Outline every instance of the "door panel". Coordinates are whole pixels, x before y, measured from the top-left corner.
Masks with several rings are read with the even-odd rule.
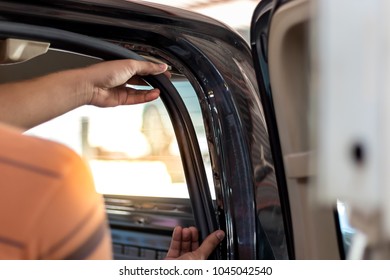
[[[283,186],[282,197],[284,206],[285,220],[291,236],[290,252],[294,252],[296,259],[340,259],[339,246],[334,217],[334,209],[325,209],[317,207],[312,200],[313,195],[312,180],[315,174],[311,165],[313,153],[311,149],[309,130],[311,123],[309,118],[310,92],[309,78],[310,74],[309,44],[310,0],[295,0],[293,1],[264,1],[269,4],[258,10],[253,19],[252,26],[251,40],[253,47],[253,53],[258,82],[263,88],[262,100],[267,104],[267,111],[268,125],[274,146],[273,153],[278,171],[278,180]]]

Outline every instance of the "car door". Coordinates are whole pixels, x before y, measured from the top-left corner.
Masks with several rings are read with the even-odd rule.
[[[150,59],[166,62],[175,76],[172,82],[164,76],[144,78],[150,85],[161,89],[161,103],[147,109],[152,125],[159,123],[153,112],[159,112],[159,108],[165,107],[177,141],[188,197],[185,201],[175,199],[174,203],[154,197],[145,198],[111,195],[105,195],[108,214],[113,231],[114,249],[118,248],[118,258],[124,258],[133,252],[134,241],[150,245],[153,238],[164,236],[158,241],[167,244],[173,224],[191,225],[193,220],[200,231],[202,239],[218,227],[225,231],[226,237],[212,258],[225,259],[285,259],[294,258],[294,248],[286,187],[282,180],[281,163],[273,150],[276,146],[273,126],[267,125],[270,105],[260,98],[255,72],[250,48],[241,36],[221,23],[194,13],[160,5],[118,0],[96,1],[14,1],[0,1],[0,39],[17,39],[50,43],[51,52],[61,51],[63,63],[71,61],[65,54],[75,54],[82,57],[82,64],[73,64],[69,67],[83,66],[97,61],[123,58]],[[188,87],[178,86],[182,78],[191,86],[201,113],[205,137],[197,137],[198,128],[190,106],[186,104],[184,96],[177,92]],[[201,138],[205,139],[210,162],[205,161],[200,143]],[[89,128],[89,121],[81,119],[82,136]],[[84,136],[82,142],[86,156],[92,152]],[[152,248],[135,248],[138,257]],[[152,254],[159,259],[167,246]],[[99,157],[107,157],[107,150],[99,149]],[[111,152],[110,157],[122,157],[123,153]],[[100,168],[98,174],[105,174],[109,168]],[[146,134],[152,128],[144,127],[140,133]],[[107,182],[114,182],[115,176],[107,176]],[[160,230],[164,229],[162,235],[152,235]],[[161,128],[165,122],[165,116],[161,120]],[[155,172],[146,178],[152,180]],[[157,133],[148,138],[156,138]],[[48,60],[56,62],[57,58]],[[103,167],[99,163],[96,168]]]
[[[106,60],[128,58],[146,60],[130,49],[108,41],[97,38],[79,33],[79,29],[85,29],[83,33],[94,32],[94,27],[87,26],[92,22],[85,21],[85,26],[76,26],[64,28],[60,24],[67,24],[60,20],[53,24],[49,23],[51,17],[56,22],[55,14],[48,15],[63,5],[70,4],[65,1],[53,7],[49,4],[42,2],[36,5],[30,5],[22,1],[18,3],[8,3],[4,1],[2,5],[4,13],[8,18],[0,23],[0,32],[3,39],[19,40],[27,42],[39,41],[47,43],[54,52],[58,50],[69,53],[76,53],[86,58],[87,62],[79,65],[84,66],[89,63],[87,57],[92,57],[98,60]],[[161,75],[157,77],[147,77],[148,83],[161,89],[161,97],[172,121],[176,136],[178,148],[182,157],[183,171],[186,176],[186,183],[192,205],[185,202],[176,201],[172,206],[160,199],[155,198],[152,202],[155,208],[160,212],[170,207],[177,214],[182,209],[182,215],[173,221],[186,227],[192,225],[191,221],[194,214],[195,223],[203,237],[217,228],[216,220],[203,161],[193,126],[184,103],[176,89],[166,77]],[[117,212],[124,207],[133,206],[134,200],[127,200],[110,195],[106,195],[106,204],[108,208]],[[19,11],[25,11],[27,15],[24,23],[17,19],[19,13],[17,9],[22,7]],[[150,223],[149,228],[158,224],[172,224],[172,221],[158,221],[158,217],[154,217],[155,223]],[[144,222],[145,218],[134,218],[142,226],[147,226]],[[46,9],[47,14],[32,11],[39,8]],[[106,34],[102,33],[98,36],[103,37],[112,32],[113,28],[106,30]],[[145,205],[144,200],[138,199],[135,204]],[[159,242],[169,243],[169,236],[165,238]],[[40,73],[38,69],[29,69],[36,74]],[[33,8],[28,13],[25,4]],[[148,239],[143,236],[144,247]],[[185,222],[186,216],[190,215],[189,221]],[[68,16],[74,12],[70,8]],[[23,77],[27,78],[31,77],[28,73]],[[114,242],[117,235],[113,234]],[[24,62],[22,60],[9,62]],[[19,72],[16,77],[22,77]],[[123,4],[122,0],[116,3]],[[120,35],[117,40],[123,39]],[[184,219],[182,224],[179,219]],[[152,216],[147,216],[152,220]],[[71,22],[64,20],[69,24]],[[156,257],[159,257],[158,251]]]
[[[251,30],[251,41],[253,58],[262,101],[264,105],[265,114],[272,145],[272,150],[278,182],[281,186],[284,210],[289,216],[287,223],[291,232],[295,255],[296,259],[339,259],[345,256],[335,200],[335,208],[318,207],[313,199],[313,187],[314,169],[310,162],[313,154],[310,143],[311,139],[309,134],[311,122],[309,118],[309,102],[310,68],[309,47],[309,25],[311,21],[310,1],[302,0],[290,1],[261,1],[253,16]]]

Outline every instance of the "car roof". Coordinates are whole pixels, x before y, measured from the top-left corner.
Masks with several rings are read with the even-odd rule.
[[[98,13],[103,12],[108,13],[120,10],[125,14],[132,13],[130,14],[148,15],[152,15],[155,17],[160,17],[161,19],[173,21],[181,21],[183,25],[178,25],[178,28],[185,27],[185,22],[188,20],[202,24],[211,24],[226,29],[234,30],[222,22],[221,22],[213,18],[195,12],[182,9],[176,7],[159,4],[146,1],[116,0],[81,0],[83,1],[65,0],[54,1],[48,0],[39,0],[35,1],[23,0],[16,0],[12,1],[0,1],[1,5],[5,5],[9,2],[9,6],[22,5],[28,5],[32,7],[44,7],[65,10],[81,11],[84,13]],[[116,14],[120,17],[120,13]]]

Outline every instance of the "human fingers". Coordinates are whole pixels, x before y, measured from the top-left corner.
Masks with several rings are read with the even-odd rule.
[[[127,105],[143,103],[148,102],[154,100],[159,97],[160,93],[160,89],[143,90],[139,90],[125,86],[121,86],[110,89],[97,88],[91,100],[88,104],[94,105],[98,107],[114,107],[120,105]]]
[[[132,85],[136,85],[146,86],[150,85],[146,82],[144,77],[143,76],[135,75],[136,76],[132,76],[127,82],[127,84]],[[168,71],[166,71],[161,74],[165,75],[169,80],[171,77],[171,73]]]
[[[192,242],[191,246],[191,250],[194,251],[198,249],[199,247],[199,233],[197,228],[195,227],[190,227],[189,229],[191,233],[191,240]]]
[[[195,227],[192,227],[188,228],[183,228],[182,239],[181,250],[181,254],[186,254],[184,253],[192,252],[193,245],[194,241],[196,244],[198,241],[197,239],[195,240],[192,238],[197,238],[197,229]]]
[[[145,90],[141,90],[130,88],[125,88],[126,93],[125,97],[127,97],[119,104],[122,105],[127,105],[143,103],[148,102],[154,100],[159,97],[160,93],[160,90],[158,89]]]
[[[149,75],[154,75],[166,72],[168,66],[165,64],[158,64],[146,61],[138,61],[130,59],[124,59],[122,60],[106,61],[89,66],[79,71],[80,76],[76,91],[81,97],[85,104],[89,104],[104,107],[114,106],[124,104],[135,104],[132,102],[121,102],[124,100],[133,100],[135,99],[128,99],[127,93],[134,93],[134,90],[129,89],[128,85],[130,80],[137,81],[141,84],[145,84],[141,80],[140,76]],[[145,97],[145,101],[137,101],[135,103],[139,103],[152,100],[158,97],[159,90],[144,92],[149,94]]]
[[[130,76],[140,75],[138,76],[155,75],[160,74],[166,72],[168,68],[168,65],[163,63],[156,63],[147,61],[143,61],[131,60],[129,62],[130,71],[132,75]]]
[[[217,230],[206,237],[206,238],[195,252],[197,256],[197,258],[203,260],[207,259],[210,255],[223,239],[224,239],[225,235],[224,231],[220,230]]]
[[[129,80],[135,76],[157,75],[166,72],[168,66],[165,64],[159,64],[151,62],[145,61],[139,61],[131,59],[123,59],[119,60],[107,61],[95,64],[86,68],[83,74],[86,75],[84,79],[88,82],[92,83],[93,87],[109,88],[113,88],[122,85],[126,84]]]
[[[181,252],[182,234],[182,227],[180,226],[176,226],[172,234],[171,242],[169,247],[168,252],[166,256],[166,259],[172,259],[177,258],[179,257]]]

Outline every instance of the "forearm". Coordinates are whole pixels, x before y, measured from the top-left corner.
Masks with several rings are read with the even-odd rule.
[[[86,89],[83,83],[83,69],[78,69],[55,73],[41,77],[25,81],[0,85],[0,122],[19,127],[26,130],[49,120],[87,103]]]
[[[63,71],[27,81],[0,85],[0,121],[24,129],[28,129],[65,113],[82,105],[89,104],[100,107],[112,107],[120,105],[125,105],[136,104],[150,101],[159,97],[159,89],[149,90],[137,90],[125,86],[125,84],[130,82],[133,77],[139,80],[139,76],[154,75],[160,74],[166,72],[167,65],[148,62],[137,61],[128,59],[98,63],[88,67],[73,70]]]

